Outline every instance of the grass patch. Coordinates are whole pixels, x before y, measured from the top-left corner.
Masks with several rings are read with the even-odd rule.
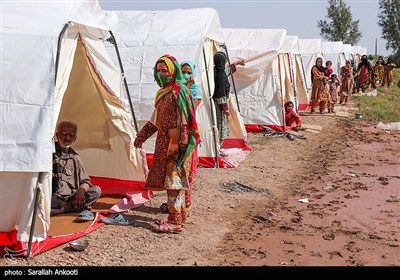
[[[400,122],[400,112],[399,108],[400,100],[400,89],[397,85],[400,75],[400,68],[394,69],[395,75],[393,84],[389,88],[385,87],[383,88],[378,85],[378,96],[354,96],[353,98],[359,111],[359,112],[363,114],[363,119],[369,121],[378,122],[380,121],[385,123],[390,122]]]

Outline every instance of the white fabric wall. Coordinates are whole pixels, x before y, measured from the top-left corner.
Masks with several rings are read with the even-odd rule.
[[[311,76],[311,69],[315,64],[317,57],[321,57],[323,56],[321,48],[321,39],[299,39],[299,43],[301,52],[302,64],[303,66],[306,79],[306,84],[308,91],[311,90],[312,85]]]
[[[199,157],[215,157],[215,141],[212,132],[216,133],[212,122],[215,118],[214,105],[210,105],[212,93],[214,89],[213,75],[213,55],[221,41],[219,34],[220,24],[217,12],[209,8],[203,9],[183,9],[163,11],[111,11],[107,12],[110,24],[118,45],[130,94],[134,107],[136,117],[141,127],[149,120],[154,109],[154,101],[155,95],[159,88],[153,78],[153,69],[158,58],[165,54],[173,55],[180,62],[187,60],[194,62],[197,67],[196,83],[201,84],[203,92],[203,100],[196,113],[202,142],[199,148]],[[236,118],[230,118],[231,133],[228,138],[237,139],[245,139],[246,135],[244,127],[242,128],[240,115]],[[156,137],[156,133],[144,143],[143,148],[148,153],[153,153]],[[206,63],[204,59],[203,49],[206,56]],[[231,114],[235,115],[233,106]],[[113,50],[110,45],[108,51]],[[116,57],[111,56],[115,62]]]
[[[97,113],[103,112],[103,121],[108,119],[125,139],[125,145],[117,147],[131,152],[133,123],[129,123],[129,117],[117,116],[127,109],[122,103],[121,76],[106,55],[102,40],[108,32],[104,16],[97,1],[87,1],[61,2],[45,1],[2,2],[1,55],[1,74],[2,80],[0,100],[0,116],[2,120],[0,130],[0,231],[18,230],[18,241],[28,241],[30,226],[33,210],[33,201],[38,172],[44,172],[45,176],[42,185],[33,241],[45,239],[49,225],[51,186],[52,155],[54,147],[53,138],[55,126],[62,108],[64,93],[70,91],[74,93],[73,102],[69,103],[70,114],[73,107],[79,103],[82,107],[77,106],[77,111],[69,115],[64,111],[60,117],[75,120],[71,116],[88,116],[92,112],[86,109],[92,104],[85,98],[86,90],[93,86],[93,80],[82,77],[81,81],[71,80],[71,75],[79,33],[86,46],[87,56],[95,68],[109,95],[103,94],[101,104],[105,105],[101,108],[96,108]],[[128,177],[128,170],[121,171],[125,177],[144,181],[143,167],[136,164],[141,161],[138,154],[134,152],[127,157],[137,169],[137,174],[132,168]],[[72,22],[61,40],[62,48],[57,77],[57,84],[55,85],[55,68],[58,37],[66,22]],[[95,142],[86,137],[84,132],[97,118],[82,120],[79,141],[85,147],[85,140]],[[122,174],[115,173],[111,175],[113,163],[119,161],[114,157],[114,162],[108,161],[109,176]],[[105,137],[101,143],[109,147],[112,141]],[[94,170],[90,165],[87,170]],[[109,136],[113,132],[109,128]]]
[[[342,64],[341,65],[344,56],[342,51],[343,49],[343,44],[340,40],[335,42],[322,42],[321,44],[321,48],[323,55],[324,67],[327,60],[333,61],[332,62],[333,73],[339,76],[340,68]]]
[[[221,34],[228,50],[231,63],[240,58],[244,58],[246,63],[245,67],[238,66],[234,76],[238,97],[241,115],[245,124],[269,125],[283,125],[282,116],[282,106],[284,98],[282,95],[287,92],[288,96],[293,96],[293,88],[290,82],[290,72],[289,61],[284,56],[280,57],[279,52],[283,47],[285,42],[286,30],[282,29],[222,29]]]
[[[7,232],[16,229],[18,230],[17,239],[21,241],[28,241],[31,227],[34,204],[35,193],[38,177],[38,173],[26,172],[0,172],[0,232]],[[46,238],[46,234],[49,228],[49,219],[51,195],[51,178],[50,173],[45,173],[42,183],[39,186],[41,193],[39,200],[39,205],[38,212],[35,224],[34,235],[34,241],[41,241]]]

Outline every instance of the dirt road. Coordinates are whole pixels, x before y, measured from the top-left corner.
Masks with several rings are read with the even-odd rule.
[[[0,265],[10,266],[200,266],[400,266],[399,232],[400,218],[400,132],[388,132],[374,128],[374,124],[347,118],[316,114],[303,116],[303,123],[322,126],[320,133],[305,131],[300,133],[307,139],[268,138],[261,133],[248,135],[248,142],[252,150],[244,161],[235,169],[199,169],[194,187],[192,216],[181,234],[159,234],[152,231],[155,219],[164,218],[158,207],[166,198],[165,193],[159,193],[149,203],[127,214],[136,221],[133,227],[105,225],[85,237],[90,243],[89,248],[82,252],[71,251],[67,244],[55,248],[27,260],[18,258],[14,264],[0,260]]]

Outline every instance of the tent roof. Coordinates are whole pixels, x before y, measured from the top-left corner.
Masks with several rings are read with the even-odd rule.
[[[247,49],[256,51],[256,50],[264,52],[269,51],[280,50],[283,46],[285,42],[286,30],[284,29],[235,29],[223,28],[221,31],[221,35],[228,49],[233,51],[234,50]]]
[[[367,53],[367,48],[366,47],[362,47],[360,53],[362,55],[366,55]]]
[[[161,11],[107,11],[108,22],[113,31],[118,42],[123,42],[127,47],[144,46],[148,47],[151,46],[186,45],[198,45],[204,43],[204,38],[208,38],[216,41],[221,42],[218,33],[220,26],[219,17],[217,11],[211,8],[199,8],[195,9],[180,9]]]
[[[101,9],[97,0],[65,1],[60,2],[54,1],[46,1],[28,0],[26,1],[11,2],[13,1],[2,2],[2,33],[23,34],[42,35],[57,36],[65,24],[70,21],[81,24],[101,29],[108,30],[106,23],[105,13]]]
[[[321,44],[322,40],[320,39],[299,39],[299,43],[301,52],[303,54],[311,54],[319,52],[321,52]]]
[[[352,55],[361,54],[361,46],[351,46],[351,52],[350,52]]]
[[[329,54],[338,54],[342,52],[343,46],[343,42],[341,41],[337,41],[333,42],[322,42],[321,44],[321,48],[322,52],[324,55]]]
[[[287,35],[285,39],[285,42],[281,52],[286,52],[294,54],[301,54],[299,42],[299,37],[297,36],[291,35]]]
[[[351,53],[351,44],[343,44],[342,52],[346,54],[349,53]]]

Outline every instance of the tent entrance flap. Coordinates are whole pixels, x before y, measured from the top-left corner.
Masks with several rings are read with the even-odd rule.
[[[88,60],[84,53],[85,47],[80,39],[77,42],[72,68],[66,91],[63,98],[58,121],[73,121],[79,125],[77,142],[73,145],[75,149],[96,148],[111,151],[110,135],[107,117],[104,110],[102,98],[100,98],[103,85],[98,80],[89,67],[93,67]]]

